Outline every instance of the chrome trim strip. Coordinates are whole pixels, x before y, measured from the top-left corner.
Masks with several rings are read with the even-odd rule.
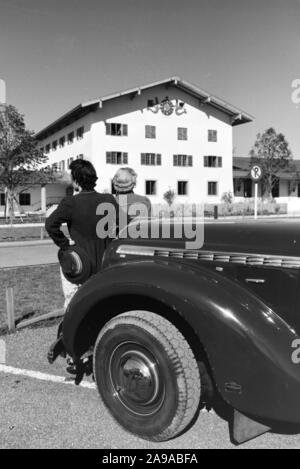
[[[251,278],[247,278],[244,280],[248,283],[263,284],[266,282],[265,279]]]
[[[122,257],[129,255],[152,257],[174,258],[192,260],[209,261],[218,263],[230,263],[253,266],[278,267],[292,269],[300,269],[300,257],[284,256],[258,254],[244,253],[239,253],[211,251],[196,251],[181,249],[158,247],[157,248],[148,246],[130,245],[120,245],[115,252]]]

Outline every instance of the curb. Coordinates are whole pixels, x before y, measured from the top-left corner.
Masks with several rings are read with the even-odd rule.
[[[54,245],[53,241],[50,239],[48,240],[42,240],[24,241],[20,241],[4,242],[0,242],[0,250],[1,248],[14,247],[22,247],[50,245],[53,244],[54,247]]]

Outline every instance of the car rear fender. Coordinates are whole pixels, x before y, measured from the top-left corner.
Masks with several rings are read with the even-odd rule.
[[[119,297],[126,295],[137,295],[155,299],[172,308],[175,314],[180,314],[193,329],[206,352],[216,385],[223,398],[231,405],[242,412],[269,418],[300,423],[300,366],[292,362],[292,344],[297,337],[296,332],[273,311],[252,293],[238,283],[225,278],[214,272],[175,262],[155,259],[130,262],[111,267],[94,276],[82,287],[72,300],[64,318],[63,329],[63,338],[67,352],[76,357],[76,343],[82,322],[92,309],[99,305],[99,314],[101,314],[101,303],[110,298]]]

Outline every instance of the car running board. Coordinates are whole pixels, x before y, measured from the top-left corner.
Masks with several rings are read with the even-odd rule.
[[[232,434],[232,439],[235,444],[240,444],[244,443],[265,433],[271,430],[271,428],[258,422],[253,420],[245,415],[234,409],[233,423]]]

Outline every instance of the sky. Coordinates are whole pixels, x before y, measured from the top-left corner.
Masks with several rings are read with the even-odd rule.
[[[16,106],[25,117],[27,126],[36,132],[81,102],[176,75],[204,89],[255,116],[254,123],[234,127],[234,147],[236,156],[247,156],[258,132],[262,132],[271,126],[285,134],[295,158],[300,158],[300,91],[298,100],[292,100],[292,82],[300,77],[300,0],[50,0],[0,0],[0,77],[6,81],[7,102]]]

